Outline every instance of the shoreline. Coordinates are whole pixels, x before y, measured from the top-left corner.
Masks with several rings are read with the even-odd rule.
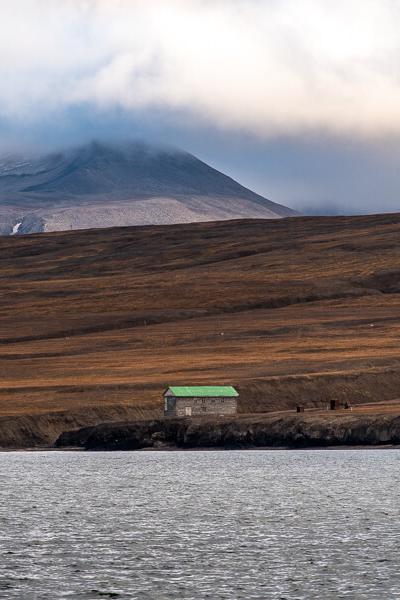
[[[79,420],[74,422],[71,429],[60,433],[56,431],[46,440],[32,439],[28,436],[15,436],[0,447],[0,452],[20,452],[89,451],[106,450],[154,451],[223,450],[227,451],[248,450],[280,450],[303,449],[308,450],[321,449],[395,449],[400,448],[400,412],[379,412],[358,411],[350,412],[345,410],[333,412],[279,413],[256,414],[231,417],[203,418],[163,418],[134,421],[128,420],[112,421],[79,428]]]
[[[209,447],[196,447],[184,448],[176,446],[145,447],[134,450],[89,450],[82,447],[56,447],[52,446],[46,447],[16,448],[0,448],[0,454],[5,453],[32,453],[49,452],[53,453],[62,452],[84,453],[101,452],[151,452],[216,452],[244,452],[265,451],[265,452],[288,451],[326,451],[371,450],[400,450],[400,444],[361,444],[357,445],[340,445],[318,446],[293,447],[289,446],[262,446],[240,447],[223,447],[219,446]]]

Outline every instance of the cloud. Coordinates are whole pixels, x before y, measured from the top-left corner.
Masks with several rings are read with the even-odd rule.
[[[189,123],[192,118],[223,130],[238,130],[263,138],[320,130],[365,136],[381,136],[400,133],[400,36],[397,25],[400,18],[400,4],[395,0],[224,0],[57,0],[20,0],[2,5],[0,27],[0,118],[4,121],[33,121],[51,113],[79,106],[88,106],[100,112],[118,108],[133,112],[152,109],[171,111]]]

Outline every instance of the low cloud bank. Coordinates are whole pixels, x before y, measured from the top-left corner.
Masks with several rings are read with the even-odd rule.
[[[61,107],[91,106],[101,112],[120,108],[131,111],[153,108],[172,111],[190,122],[193,118],[222,129],[243,131],[264,138],[321,129],[337,133],[352,133],[362,136],[382,136],[400,131],[400,85],[398,76],[400,3],[390,0],[269,0],[69,0],[20,0],[2,7],[0,27],[0,118],[4,121],[34,121]]]

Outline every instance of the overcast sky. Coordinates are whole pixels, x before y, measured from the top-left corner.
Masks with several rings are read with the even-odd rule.
[[[400,163],[400,2],[396,0],[22,0],[0,3],[0,151],[8,151],[52,148],[98,138],[138,137],[178,145],[274,200],[308,212],[323,213],[399,210]]]

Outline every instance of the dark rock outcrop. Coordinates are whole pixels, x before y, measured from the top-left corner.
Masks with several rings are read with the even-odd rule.
[[[88,407],[84,409],[67,412],[62,411],[43,414],[29,415],[17,415],[6,417],[0,417],[0,447],[9,449],[16,448],[51,447],[63,431],[70,430],[70,434],[66,434],[64,440],[70,439],[70,443],[64,443],[63,446],[82,446],[86,438],[86,431],[91,431],[92,427],[98,423],[113,422],[142,418],[145,414],[149,419],[152,411],[146,412],[146,410],[127,406],[114,405],[105,407]]]
[[[314,447],[400,444],[400,414],[346,414],[342,413],[337,415],[315,415],[259,416],[219,420],[170,419],[114,424],[104,424],[61,435],[56,443],[57,447],[76,445],[89,450],[133,450],[173,446],[179,448],[229,448],[278,447],[299,448]]]

